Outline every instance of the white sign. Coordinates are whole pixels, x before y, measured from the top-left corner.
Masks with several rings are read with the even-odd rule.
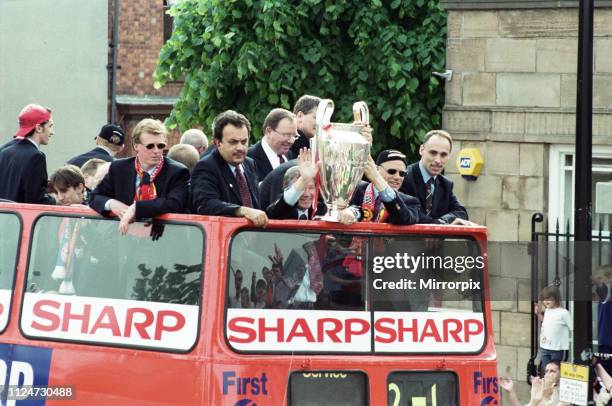
[[[40,293],[26,293],[24,298],[21,328],[27,336],[83,341],[95,343],[131,345],[162,349],[187,350],[193,346],[197,338],[198,318],[198,306],[154,302],[74,296]]]
[[[482,313],[460,312],[374,312],[374,326],[371,323],[371,313],[366,311],[283,310],[251,309],[228,309],[226,329],[227,337],[231,347],[239,351],[306,352],[370,352],[373,344],[375,352],[400,353],[470,353],[479,351],[484,344],[486,336]]]
[[[588,376],[589,372],[586,366],[575,365],[568,363],[561,363],[560,377],[559,400],[562,401],[581,406],[586,406],[588,401],[588,395],[589,385]]]
[[[415,353],[472,353],[477,352],[483,347],[485,340],[485,327],[482,313],[462,312],[375,312],[375,352]]]

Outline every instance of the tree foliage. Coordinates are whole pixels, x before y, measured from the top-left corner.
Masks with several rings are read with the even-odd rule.
[[[184,0],[171,9],[175,24],[174,32],[160,52],[154,79],[157,88],[170,80],[184,80],[183,90],[168,120],[168,125],[183,130],[196,124],[210,128],[213,117],[229,107],[244,114],[251,120],[257,139],[262,135],[260,126],[269,110],[280,106],[291,110],[294,102],[304,93],[334,100],[337,109],[332,120],[338,122],[350,122],[352,103],[364,99],[369,105],[376,147],[396,147],[413,154],[419,140],[428,129],[439,127],[444,94],[443,85],[431,73],[444,68],[446,18],[437,1],[423,0],[362,1],[358,0]]]

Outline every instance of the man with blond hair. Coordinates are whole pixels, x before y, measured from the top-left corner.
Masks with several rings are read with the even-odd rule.
[[[449,159],[452,148],[452,136],[444,130],[432,130],[427,133],[419,150],[420,161],[411,165],[407,168],[400,192],[416,197],[420,202],[424,216],[420,222],[439,224],[475,225],[469,221],[466,209],[462,206],[453,192],[453,182],[442,174],[444,168]]]
[[[181,213],[185,210],[188,194],[189,172],[185,166],[163,156],[163,151],[166,147],[167,132],[165,127],[159,120],[149,119],[144,119],[135,126],[132,133],[132,141],[136,156],[131,158],[121,159],[112,162],[107,174],[93,192],[89,205],[100,214],[107,216],[112,213],[118,216],[121,220],[119,228],[122,234],[126,234],[129,223],[135,220],[146,219],[170,212]]]
[[[180,143],[182,144],[177,144],[171,147],[167,153],[167,157],[172,159],[184,165],[192,172],[200,157],[199,153],[195,147],[189,144],[184,144]]]

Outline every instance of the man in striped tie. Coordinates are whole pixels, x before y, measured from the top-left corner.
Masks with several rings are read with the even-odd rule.
[[[449,159],[452,148],[452,138],[449,133],[443,130],[432,130],[425,135],[423,142],[419,149],[420,161],[408,166],[400,191],[411,196],[415,196],[420,201],[422,210],[425,215],[421,219],[420,223],[475,225],[475,223],[469,221],[467,211],[460,203],[453,192],[453,182],[442,174],[444,168]]]
[[[251,125],[245,116],[232,110],[228,110],[215,117],[213,124],[213,137],[217,145],[217,149],[200,160],[195,167],[191,177],[193,202],[193,211],[198,214],[237,217],[245,217],[257,226],[266,226],[268,219],[266,213],[259,208],[258,193],[258,184],[254,161],[246,156]]]

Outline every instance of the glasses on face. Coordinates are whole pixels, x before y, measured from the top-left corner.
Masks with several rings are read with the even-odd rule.
[[[277,131],[273,129],[272,131],[278,134],[285,139],[289,140],[290,139],[297,140],[298,137],[299,139],[299,135],[297,134],[284,134]]]
[[[406,171],[402,171],[397,169],[390,168],[386,168],[381,166],[389,175],[394,175],[399,174],[400,177],[405,177],[406,173]]]
[[[143,146],[148,150],[152,150],[155,146],[156,147],[160,150],[164,150],[166,148],[166,144],[164,143],[160,143],[154,144],[156,143],[150,143],[152,144],[147,144]]]

